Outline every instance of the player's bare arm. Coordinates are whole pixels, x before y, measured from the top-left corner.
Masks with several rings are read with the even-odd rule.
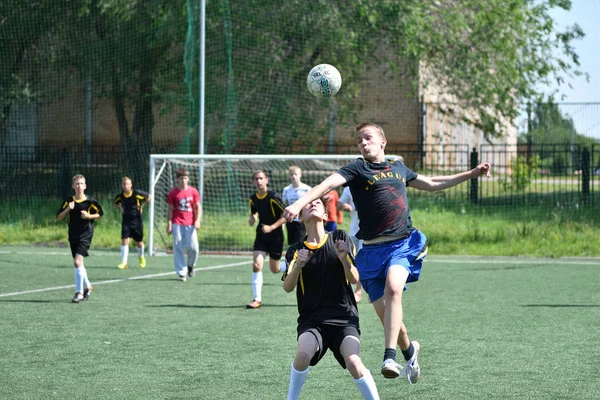
[[[285,208],[283,212],[283,217],[290,222],[297,217],[301,209],[314,200],[320,197],[324,194],[346,183],[346,179],[336,172],[331,175],[318,185],[314,187],[300,198],[293,204]]]
[[[99,214],[91,214],[86,211],[87,210],[83,210],[82,209],[81,214],[82,219],[89,220],[99,219],[102,216]]]
[[[307,261],[309,260],[313,253],[313,252],[306,249],[300,249],[298,252],[298,256],[291,265],[283,285],[284,290],[289,293],[296,287],[297,282],[301,269],[305,266]]]
[[[202,213],[202,208],[200,202],[198,202],[194,204],[195,222],[194,224],[195,228],[196,229],[200,229],[201,225]]]
[[[149,203],[152,198],[152,195],[149,194],[147,198],[140,206],[140,210],[139,211],[141,215],[143,212],[143,207],[144,207]]]
[[[253,226],[256,221],[256,214],[251,214],[249,218],[248,224],[250,225],[248,226]]]
[[[349,244],[342,240],[336,240],[335,245],[336,254],[338,258],[342,263],[344,267],[346,279],[351,283],[354,284],[358,283],[359,275],[358,271],[349,258],[348,255],[350,251]]]
[[[282,217],[280,219],[273,224],[271,225],[261,225],[261,228],[264,233],[270,233],[281,226],[286,222],[286,219]]]
[[[336,209],[339,211],[345,211],[349,212],[353,211],[353,209],[351,205],[347,203],[338,202],[337,206],[336,204]]]
[[[491,167],[489,163],[483,163],[471,170],[452,175],[444,176],[429,177],[418,175],[414,181],[410,182],[410,186],[417,189],[433,192],[443,190],[457,185],[471,179],[477,178],[483,175],[487,177],[491,177]]]
[[[62,221],[70,211],[74,209],[75,203],[76,202],[72,201],[68,203],[68,205],[62,212],[57,215],[57,219],[58,221]]]
[[[172,232],[172,220],[173,216],[174,208],[172,204],[168,204],[167,215],[167,233],[170,235]]]

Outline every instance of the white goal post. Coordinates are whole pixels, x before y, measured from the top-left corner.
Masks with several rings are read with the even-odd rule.
[[[256,225],[251,227],[247,224],[250,214],[249,199],[255,190],[252,180],[252,174],[258,170],[264,170],[269,178],[269,188],[281,195],[284,187],[290,184],[288,168],[294,164],[302,169],[302,182],[314,186],[341,167],[360,157],[358,154],[353,155],[204,155],[152,154],[150,158],[150,175],[149,190],[153,200],[149,205],[149,232],[148,249],[150,255],[172,251],[172,239],[166,234],[167,216],[166,194],[176,185],[175,172],[178,168],[185,167],[190,171],[190,184],[201,191],[201,200],[203,211],[202,225],[198,234],[201,252],[228,253],[251,252],[254,240]]]

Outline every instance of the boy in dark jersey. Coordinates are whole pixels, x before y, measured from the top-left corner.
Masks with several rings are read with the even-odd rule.
[[[130,237],[134,239],[138,253],[140,267],[145,269],[146,263],[144,254],[143,231],[143,220],[142,216],[143,208],[151,199],[151,195],[146,192],[132,188],[132,181],[128,176],[122,178],[121,188],[124,190],[116,196],[113,203],[122,213],[121,253],[122,261],[116,268],[123,269],[128,268],[127,260],[128,258]]]
[[[298,242],[290,246],[286,254],[286,261],[289,266],[283,277],[285,292],[291,292],[295,287],[299,314],[298,321],[298,346],[296,356],[291,367],[290,382],[287,400],[298,399],[308,373],[309,367],[317,364],[329,348],[342,368],[348,369],[364,399],[380,399],[372,376],[359,357],[360,337],[358,311],[350,283],[358,282],[358,272],[349,254],[354,253],[349,236],[342,230],[326,232],[324,226],[327,216],[322,199],[316,199],[304,207],[300,212],[299,218],[305,225],[307,233],[304,242]]]
[[[281,258],[283,246],[283,230],[282,226],[285,222],[282,213],[284,208],[282,200],[276,192],[268,189],[268,178],[264,170],[258,170],[253,175],[253,182],[256,188],[256,192],[249,198],[250,210],[249,225],[253,226],[258,217],[259,222],[256,228],[256,235],[253,247],[253,270],[252,277],[253,301],[247,304],[247,308],[251,308],[255,309],[260,307],[262,302],[262,286],[263,280],[262,273],[262,269],[266,255],[269,254],[269,265],[272,273],[277,273],[281,271],[279,260]]]
[[[284,210],[284,217],[289,220],[295,217],[305,205],[325,193],[340,186],[349,186],[360,220],[357,238],[364,241],[363,247],[357,255],[356,262],[362,284],[383,324],[385,340],[384,361],[381,372],[387,378],[394,378],[405,374],[411,384],[419,380],[420,370],[418,363],[419,342],[410,341],[403,320],[402,297],[405,284],[419,279],[423,259],[427,252],[425,235],[413,228],[406,196],[407,185],[424,191],[437,191],[449,188],[482,175],[490,176],[490,163],[482,163],[472,170],[448,176],[425,177],[414,172],[398,161],[386,160],[384,150],[387,142],[382,127],[372,123],[362,123],[355,128],[355,139],[363,158],[359,158],[331,175],[295,203]],[[407,365],[401,370],[396,361],[396,344],[400,347]]]
[[[75,192],[75,195],[64,200],[56,215],[58,221],[61,221],[68,216],[68,238],[74,262],[74,272],[76,293],[72,300],[74,304],[88,299],[93,289],[88,278],[86,269],[83,262],[84,258],[88,256],[88,252],[92,239],[94,231],[94,221],[103,215],[103,210],[100,204],[93,198],[85,195],[86,181],[82,175],[75,175],[72,179],[72,186]]]

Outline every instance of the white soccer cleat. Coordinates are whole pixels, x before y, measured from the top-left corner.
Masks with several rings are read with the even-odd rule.
[[[381,373],[384,377],[390,379],[397,378],[400,374],[400,367],[398,363],[394,360],[390,358],[385,360],[382,366]]]
[[[414,353],[411,359],[407,360],[405,368],[403,369],[402,373],[406,375],[408,380],[412,384],[417,383],[420,376],[420,368],[418,362],[418,356],[420,348],[420,344],[416,341],[411,341],[414,348]]]

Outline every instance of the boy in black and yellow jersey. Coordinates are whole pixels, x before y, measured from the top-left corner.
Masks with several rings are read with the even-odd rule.
[[[94,199],[89,196],[85,195],[86,183],[85,177],[81,175],[75,175],[72,179],[72,186],[75,192],[75,195],[64,200],[56,215],[58,221],[62,221],[68,215],[68,238],[74,262],[74,269],[76,293],[71,302],[78,303],[87,300],[93,288],[88,278],[86,269],[83,263],[83,258],[88,256],[88,250],[91,244],[94,230],[94,222],[103,215],[103,210],[100,204]]]
[[[250,215],[248,223],[251,228],[258,221],[253,249],[253,265],[252,280],[253,300],[246,307],[252,309],[261,308],[262,300],[262,289],[263,281],[262,270],[265,258],[269,255],[269,266],[272,273],[281,273],[280,261],[283,249],[283,230],[282,225],[286,222],[282,215],[284,207],[282,200],[278,194],[268,188],[269,179],[265,171],[259,170],[253,173],[253,182],[257,191],[249,198],[250,210]]]
[[[123,269],[128,268],[127,260],[128,260],[130,238],[133,238],[136,244],[139,260],[139,265],[142,269],[146,266],[146,262],[144,254],[143,231],[143,220],[142,216],[143,208],[151,199],[152,196],[148,193],[137,189],[132,189],[132,182],[130,178],[126,176],[122,178],[121,188],[124,190],[116,196],[113,202],[116,207],[119,208],[122,214],[121,249],[121,262],[116,268]]]
[[[307,376],[309,367],[316,365],[329,349],[343,368],[348,369],[364,399],[380,399],[372,376],[359,357],[360,341],[359,316],[351,284],[358,282],[358,272],[350,256],[354,250],[349,236],[342,229],[327,233],[324,228],[324,222],[328,219],[322,199],[316,199],[302,208],[299,217],[306,227],[307,235],[302,242],[298,242],[289,247],[285,257],[288,267],[284,276],[284,291],[291,292],[295,287],[299,314],[298,321],[298,348],[291,370],[288,400],[298,398]]]

